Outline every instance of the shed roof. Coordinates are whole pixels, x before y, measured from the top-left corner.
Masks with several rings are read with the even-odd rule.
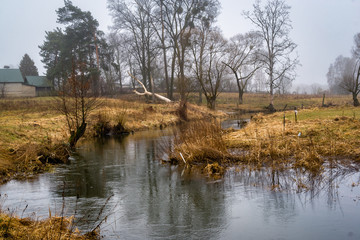
[[[25,83],[24,78],[23,78],[21,73],[19,69],[0,69],[0,83]]]
[[[36,87],[52,87],[52,84],[50,80],[49,80],[44,76],[27,76],[25,77],[29,85],[32,85]]]

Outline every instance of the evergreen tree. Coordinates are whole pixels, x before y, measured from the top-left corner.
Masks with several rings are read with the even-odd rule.
[[[65,26],[65,29],[58,28],[53,31],[46,32],[45,40],[43,45],[39,46],[40,50],[40,54],[43,58],[42,62],[44,63],[47,70],[47,77],[52,80],[57,88],[71,76],[74,65],[75,64],[79,71],[77,71],[89,78],[89,82],[93,93],[99,93],[100,59],[103,51],[105,51],[106,46],[103,32],[98,30],[99,23],[94,19],[90,12],[84,11],[73,5],[71,1],[64,1],[65,6],[56,11],[58,17],[57,22]]]
[[[58,17],[57,22],[64,25],[65,29],[58,28],[53,31],[46,32],[44,44],[40,46],[40,54],[43,58],[42,62],[44,63],[47,70],[47,77],[53,81],[58,92],[58,110],[65,116],[70,138],[69,137],[69,147],[74,148],[76,144],[86,131],[88,117],[91,111],[95,109],[98,105],[97,101],[100,85],[100,56],[106,49],[106,45],[103,37],[104,33],[98,30],[99,23],[93,18],[90,12],[86,12],[75,6],[68,0],[64,1],[65,6],[56,11]]]
[[[19,68],[21,72],[23,77],[28,76],[38,76],[38,70],[34,63],[34,61],[30,58],[28,54],[25,54],[20,62]]]

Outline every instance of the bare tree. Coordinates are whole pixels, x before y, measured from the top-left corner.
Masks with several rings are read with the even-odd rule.
[[[288,77],[285,75],[280,79],[279,84],[278,91],[280,94],[284,94],[289,93],[290,90],[292,85],[292,79]]]
[[[163,0],[163,10],[164,15],[163,19],[164,23],[164,28],[172,45],[174,55],[172,57],[172,68],[175,67],[175,63],[177,63],[178,77],[178,85],[177,85],[180,95],[181,101],[186,101],[186,94],[188,90],[188,78],[185,73],[186,71],[186,61],[187,51],[190,46],[189,42],[191,35],[193,29],[204,24],[210,25],[214,20],[218,14],[218,10],[219,2],[216,0]]]
[[[163,58],[162,61],[164,77],[165,86],[167,95],[168,98],[173,99],[174,84],[175,72],[175,51],[171,51],[175,48],[170,40],[169,42],[170,38],[165,27],[165,19],[171,17],[166,11],[167,7],[167,0],[154,0],[156,7],[151,16],[151,23],[155,31],[157,36],[160,41],[159,44],[159,48],[161,49]],[[170,68],[169,66],[168,59],[172,59],[173,64],[170,64]]]
[[[323,91],[324,93],[324,91],[321,85],[317,83],[314,83],[310,85],[311,90],[311,94],[317,95],[315,94],[321,94]]]
[[[354,58],[345,58],[345,65],[342,74],[340,83],[340,87],[341,87],[352,94],[354,105],[356,107],[360,105],[357,96],[360,92],[360,85],[359,81],[360,71],[360,61]]]
[[[104,71],[106,82],[106,88],[108,93],[114,93],[116,89],[120,88],[120,93],[123,87],[128,59],[130,54],[127,47],[129,46],[129,38],[123,33],[119,33],[112,32],[107,36],[108,46],[108,54],[105,65],[106,65],[106,71]]]
[[[70,148],[74,148],[79,140],[84,134],[86,130],[87,124],[87,120],[89,115],[98,105],[97,98],[92,96],[90,89],[91,85],[91,72],[87,71],[84,63],[77,63],[73,62],[73,66],[71,76],[67,80],[62,83],[61,89],[58,93],[59,98],[58,102],[56,106],[61,113],[65,116],[68,129],[70,137],[69,140],[69,144]]]
[[[111,95],[115,93],[116,84],[115,83],[117,78],[116,75],[116,66],[114,66],[115,61],[114,46],[113,46],[111,34],[110,33],[107,37],[108,46],[107,51],[107,52],[102,55],[101,60],[101,64],[100,65],[102,70],[102,74],[104,78],[104,82],[102,82],[101,87],[102,93],[108,94],[112,94]]]
[[[239,99],[239,104],[243,104],[243,95],[248,86],[251,78],[252,78],[256,71],[260,69],[261,63],[258,58],[259,52],[261,45],[261,41],[259,33],[254,32],[250,32],[243,35],[239,34],[230,39],[230,43],[228,49],[228,59],[224,64],[229,67],[235,76],[236,81],[238,89]]]
[[[360,61],[354,57],[350,58],[348,57],[338,56],[333,64],[330,65],[329,71],[327,75],[328,81],[338,86],[346,91],[352,94],[354,106],[360,106],[357,96],[360,92],[360,84],[359,80],[360,74]]]
[[[358,34],[355,34],[354,39],[354,44],[355,44],[352,50],[352,55],[353,53],[354,58],[359,59],[360,59],[360,33],[356,33]]]
[[[345,68],[342,77],[342,81],[340,82],[340,86],[344,89],[352,94],[353,101],[353,105],[355,106],[359,106],[360,105],[359,101],[357,97],[360,92],[360,85],[359,81],[360,71],[360,61],[353,58],[346,60]]]
[[[201,30],[197,29],[192,32],[192,36],[190,40],[193,59],[193,70],[195,78],[198,82],[206,98],[208,107],[211,109],[215,109],[216,98],[222,90],[223,81],[226,75],[226,67],[223,63],[226,57],[224,53],[226,52],[227,42],[223,37],[218,29],[204,28]]]
[[[133,51],[131,51],[135,58],[140,69],[143,82],[146,87],[153,91],[151,81],[152,69],[152,65],[158,53],[158,48],[156,48],[156,35],[151,22],[151,18],[154,8],[154,4],[152,0],[135,0],[129,3],[124,0],[108,0],[108,7],[112,15],[114,23],[113,28],[118,31],[121,31],[131,36],[132,41],[126,45]]]
[[[343,72],[345,68],[346,59],[344,56],[340,55],[335,60],[335,62],[330,65],[329,68],[327,75],[327,80],[330,90],[331,94],[346,94],[347,92],[345,89],[340,86],[342,79]]]
[[[359,95],[360,89],[360,41],[360,33],[357,33],[354,37],[354,41],[355,45],[353,48],[352,53],[354,61],[354,68],[352,77],[350,79],[351,83],[350,81],[347,85],[348,86],[347,90],[351,89],[350,92],[351,92],[353,96],[354,106],[359,106],[359,102],[357,98],[358,93]]]
[[[256,92],[266,92],[267,90],[267,85],[264,72],[260,69],[259,70],[255,72],[251,82],[251,89]]]
[[[263,8],[260,1],[261,0],[257,0],[253,7],[253,12],[244,12],[244,16],[252,22],[259,31],[264,41],[266,50],[262,54],[262,59],[264,63],[265,72],[268,76],[268,82],[270,91],[271,99],[269,107],[269,110],[276,111],[273,105],[274,95],[274,90],[279,87],[281,80],[285,74],[290,80],[294,79],[295,75],[293,71],[298,63],[297,57],[293,59],[290,57],[297,46],[289,37],[290,30],[292,29],[291,22],[289,14],[290,6],[287,5],[284,0],[269,0]]]

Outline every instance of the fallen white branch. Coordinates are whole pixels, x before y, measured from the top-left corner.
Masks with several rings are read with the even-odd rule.
[[[161,95],[154,93],[149,92],[146,88],[143,83],[130,73],[128,72],[129,75],[141,85],[144,90],[144,92],[143,93],[137,92],[139,91],[134,90],[134,93],[140,96],[144,96],[146,95],[151,97],[154,96],[158,99],[165,102],[169,103],[173,101]]]
[[[187,164],[187,163],[183,156],[181,152],[180,151],[180,155],[185,164]]]

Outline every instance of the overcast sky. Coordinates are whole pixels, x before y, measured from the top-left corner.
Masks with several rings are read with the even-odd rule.
[[[297,70],[297,78],[294,85],[318,83],[326,85],[326,75],[329,66],[335,59],[339,55],[349,56],[353,43],[353,36],[360,31],[360,0],[286,0],[291,7],[290,13],[293,29],[290,36],[298,46],[297,50],[301,64]],[[45,75],[45,70],[42,64],[38,46],[44,42],[45,31],[51,31],[57,27],[55,10],[64,5],[62,0],[0,0],[0,69],[5,65],[17,68],[24,54],[27,53],[34,60],[40,75]],[[239,33],[244,33],[254,28],[249,21],[244,19],[241,12],[251,10],[255,0],[219,0],[222,6],[221,12],[218,18],[218,25],[223,31],[225,37],[229,38]],[[108,28],[112,23],[106,7],[106,0],[72,0],[73,4],[85,11],[90,11],[100,24],[100,29],[106,33],[109,32]]]

